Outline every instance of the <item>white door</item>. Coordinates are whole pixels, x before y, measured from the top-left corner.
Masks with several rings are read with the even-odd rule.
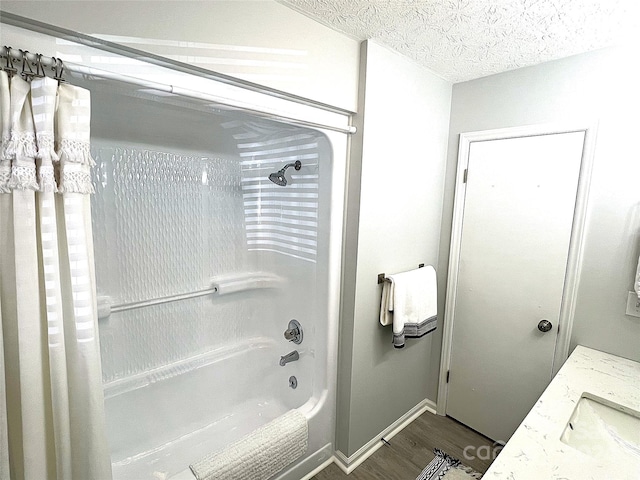
[[[446,414],[497,441],[507,441],[551,380],[553,361],[584,139],[584,132],[567,133],[473,142],[470,147],[454,314]],[[544,333],[546,323],[546,319],[553,327]]]

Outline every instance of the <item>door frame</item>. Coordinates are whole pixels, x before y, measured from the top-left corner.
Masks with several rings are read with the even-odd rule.
[[[466,193],[465,172],[468,167],[471,144],[475,142],[566,133],[585,132],[576,199],[560,313],[558,320],[558,334],[555,347],[551,376],[555,375],[568,357],[571,334],[574,320],[576,300],[583,256],[585,223],[597,131],[597,120],[587,122],[583,120],[569,123],[549,123],[461,133],[459,143],[452,227],[444,317],[443,335],[439,376],[439,383],[436,412],[440,415],[446,415],[448,388],[447,378],[451,362],[451,350],[455,317],[455,301],[457,289],[464,209]]]

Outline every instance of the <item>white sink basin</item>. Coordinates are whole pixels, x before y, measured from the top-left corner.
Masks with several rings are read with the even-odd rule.
[[[604,462],[625,462],[630,468],[640,468],[640,413],[624,406],[606,400],[585,392],[578,402],[561,437],[562,442],[588,455]]]

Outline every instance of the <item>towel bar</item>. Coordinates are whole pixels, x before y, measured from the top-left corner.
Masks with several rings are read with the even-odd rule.
[[[379,273],[377,276],[377,283],[380,284],[384,283],[387,280],[386,275],[385,273]],[[418,265],[418,268],[422,268],[426,265],[423,263],[422,263]]]

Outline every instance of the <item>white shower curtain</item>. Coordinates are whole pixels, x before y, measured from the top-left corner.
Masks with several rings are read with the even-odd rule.
[[[111,466],[106,438],[97,323],[96,297],[89,195],[92,191],[90,176],[92,162],[89,150],[90,98],[88,90],[44,78],[26,81],[17,76],[10,79],[0,71],[0,101],[2,136],[2,149],[0,153],[0,364],[0,479],[33,480],[105,480],[111,478]]]

